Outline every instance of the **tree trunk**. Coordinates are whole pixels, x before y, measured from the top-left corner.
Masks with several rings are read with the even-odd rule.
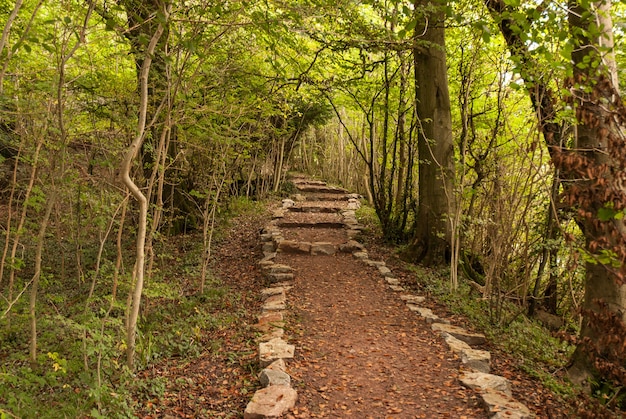
[[[420,120],[418,144],[419,164],[419,204],[414,237],[409,250],[409,257],[416,261],[429,265],[444,264],[450,249],[451,231],[447,216],[451,208],[455,208],[453,191],[454,171],[452,125],[448,87],[444,31],[444,10],[445,2],[440,0],[416,0],[414,4],[418,12],[414,47],[416,101],[417,113]]]
[[[498,24],[512,55],[520,60],[520,72],[526,81],[525,85],[539,119],[540,126],[555,166],[560,170],[563,181],[563,202],[576,212],[576,220],[586,240],[586,248],[582,251],[586,261],[585,296],[583,306],[583,321],[580,343],[575,352],[569,372],[571,380],[581,385],[591,376],[598,375],[597,365],[608,366],[605,358],[600,365],[593,361],[608,354],[618,354],[613,366],[622,370],[624,350],[619,334],[609,333],[607,324],[625,332],[626,290],[624,283],[626,271],[623,262],[626,258],[626,227],[620,215],[626,207],[626,192],[623,186],[626,167],[626,151],[623,147],[626,110],[612,81],[610,66],[605,65],[612,51],[599,48],[602,40],[611,39],[605,32],[612,27],[605,22],[611,16],[603,15],[604,25],[598,29],[596,10],[609,10],[610,1],[598,2],[592,5],[586,2],[571,1],[568,8],[571,37],[575,45],[572,55],[574,77],[571,82],[573,94],[568,103],[576,112],[575,140],[572,148],[566,149],[562,143],[562,137],[555,113],[556,98],[540,75],[532,72],[538,67],[515,27],[517,23],[507,17],[516,11],[501,0],[486,0],[486,4]],[[602,373],[608,379],[611,368]]]
[[[163,32],[163,26],[159,24],[154,33],[146,50],[140,74],[140,94],[139,115],[136,136],[128,148],[121,166],[121,179],[139,204],[139,219],[137,229],[137,240],[135,270],[135,286],[132,296],[132,302],[128,317],[127,332],[127,366],[132,370],[134,366],[134,360],[137,322],[143,289],[145,257],[145,251],[147,224],[148,203],[146,197],[130,176],[130,171],[133,161],[139,153],[145,137],[147,112],[149,98],[148,85],[148,77],[153,56],[157,43]]]
[[[626,192],[622,185],[626,163],[626,153],[623,148],[626,113],[614,83],[612,62],[612,49],[597,48],[613,36],[605,32],[611,29],[610,14],[604,13],[610,9],[610,1],[595,2],[593,10],[587,3],[573,1],[569,6],[569,25],[575,45],[572,55],[574,72],[572,105],[576,111],[577,122],[575,134],[576,151],[584,171],[572,174],[578,176],[578,186],[569,188],[569,196],[579,205],[578,222],[586,240],[586,247],[591,257],[586,262],[585,295],[583,306],[584,317],[581,332],[581,344],[577,347],[569,373],[572,380],[581,384],[589,377],[598,373],[595,363],[597,357],[603,357],[613,349],[612,330],[606,330],[603,324],[607,314],[615,313],[624,325],[626,321],[626,293],[624,260],[626,255],[626,229],[623,218],[611,216],[605,219],[598,216],[601,210],[623,211],[626,206]],[[604,27],[594,29],[599,19],[599,13],[603,15]]]

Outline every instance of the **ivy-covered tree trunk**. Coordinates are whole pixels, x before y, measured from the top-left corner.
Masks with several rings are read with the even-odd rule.
[[[570,31],[575,44],[572,54],[573,72],[571,105],[576,112],[575,149],[573,153],[563,155],[560,164],[568,167],[577,181],[568,189],[566,197],[578,208],[578,222],[584,234],[587,248],[585,294],[583,305],[584,315],[579,345],[574,355],[570,375],[573,380],[580,382],[592,375],[599,375],[606,379],[621,379],[623,386],[626,374],[623,362],[626,351],[624,347],[626,326],[626,227],[623,216],[626,209],[626,189],[623,184],[626,177],[626,152],[624,148],[626,121],[626,111],[612,76],[612,48],[606,49],[606,39],[612,39],[611,25],[597,27],[597,22],[611,20],[605,13],[609,10],[610,1],[602,1],[591,4],[581,1],[572,1],[568,7]],[[566,160],[571,156],[572,162]]]
[[[623,365],[626,345],[626,289],[624,282],[626,275],[626,228],[623,216],[626,209],[626,191],[623,186],[626,169],[626,151],[623,146],[626,121],[626,110],[612,81],[610,59],[612,50],[606,47],[610,25],[597,26],[596,22],[611,18],[605,15],[600,19],[596,12],[609,9],[606,1],[592,3],[573,0],[569,5],[569,25],[574,48],[572,53],[573,77],[570,81],[572,95],[568,104],[576,113],[573,147],[565,147],[555,111],[557,99],[545,80],[535,71],[538,67],[520,34],[519,23],[511,19],[515,11],[502,0],[486,0],[486,4],[500,28],[512,55],[519,60],[521,73],[539,120],[539,124],[554,164],[560,171],[563,182],[562,202],[575,213],[577,222],[585,238],[586,248],[581,250],[586,267],[583,324],[578,345],[570,369],[570,378],[580,384],[593,375],[626,383],[626,370]]]
[[[418,136],[419,172],[418,212],[414,237],[409,250],[409,257],[427,265],[441,264],[446,262],[446,253],[450,250],[451,234],[450,225],[448,219],[449,209],[453,208],[454,154],[452,134],[452,125],[447,74],[444,32],[444,11],[445,1],[437,0],[416,0],[414,4],[416,12],[415,44],[414,53],[417,113],[420,121]]]

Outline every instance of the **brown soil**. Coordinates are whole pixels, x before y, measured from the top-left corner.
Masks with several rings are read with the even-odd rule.
[[[298,349],[298,356],[288,367],[299,393],[299,402],[292,416],[299,418],[321,417],[338,418],[350,417],[359,418],[446,418],[485,418],[484,410],[478,405],[474,392],[461,387],[458,382],[459,361],[443,345],[442,341],[386,287],[377,271],[357,262],[351,255],[315,256],[292,255],[279,258],[277,262],[288,264],[296,269],[296,281],[288,296],[292,304],[293,341]]]
[[[282,228],[281,230],[283,238],[287,240],[310,242],[329,242],[335,244],[346,243],[346,232],[342,229],[321,229],[308,227],[310,228]]]

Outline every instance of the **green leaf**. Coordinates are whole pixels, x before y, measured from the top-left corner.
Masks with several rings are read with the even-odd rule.
[[[597,217],[600,221],[608,221],[614,218],[616,214],[616,211],[609,207],[603,207],[598,210]]]

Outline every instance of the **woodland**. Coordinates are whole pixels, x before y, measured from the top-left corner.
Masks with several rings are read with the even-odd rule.
[[[224,330],[245,315],[214,268],[214,248],[229,227],[229,218],[243,210],[258,212],[266,200],[291,193],[288,171],[307,173],[360,193],[366,206],[361,215],[373,219],[383,239],[404,260],[435,273],[439,295],[488,329],[527,336],[526,346],[559,354],[528,370],[566,395],[584,391],[611,411],[626,408],[626,222],[626,110],[619,92],[626,87],[624,43],[626,7],[620,2],[581,0],[557,1],[523,0],[248,0],[222,1],[200,0],[0,0],[0,417],[133,417],[137,395],[163,391],[159,380],[140,380],[139,375],[167,357],[193,357],[208,345],[219,351],[220,340],[206,342],[202,329]],[[563,383],[551,377],[555,370],[568,372]]]

